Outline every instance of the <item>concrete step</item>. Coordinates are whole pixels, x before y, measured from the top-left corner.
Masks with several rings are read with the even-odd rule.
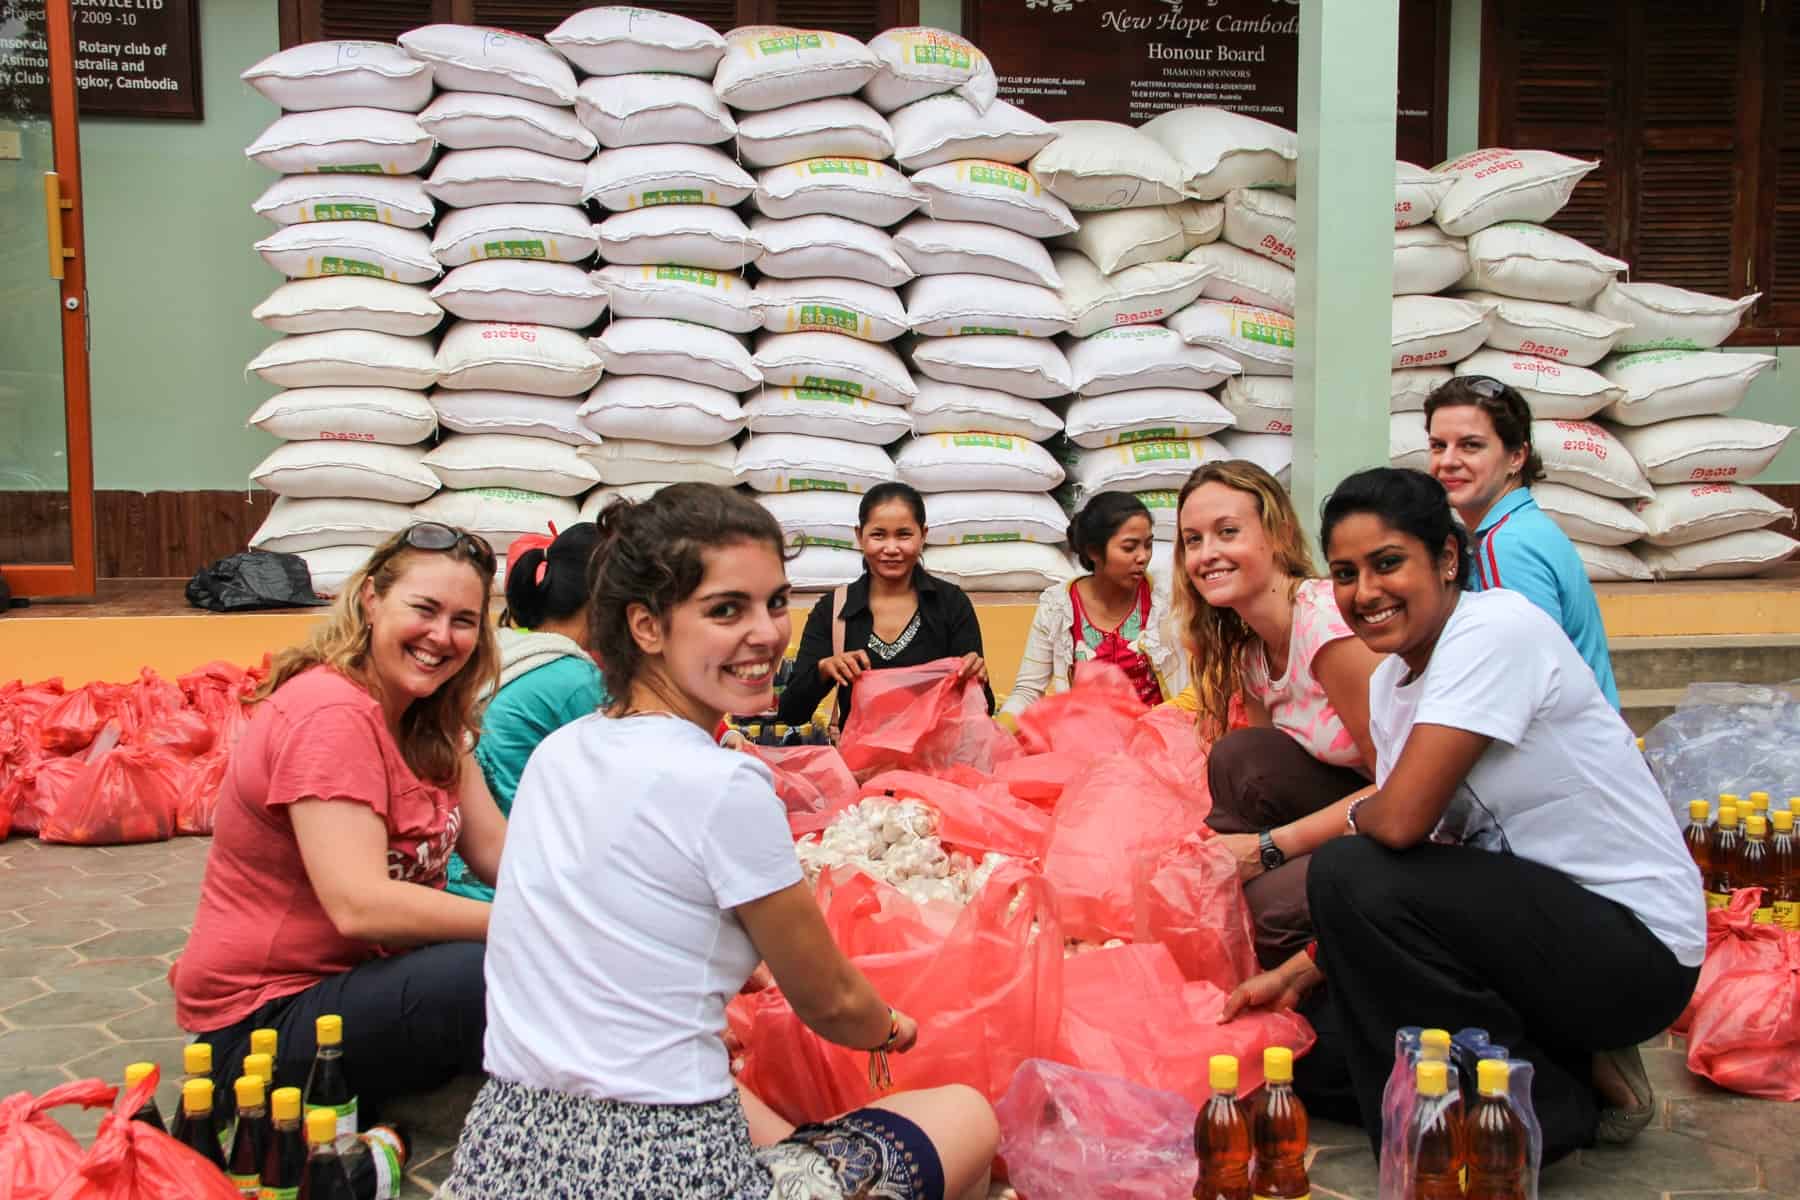
[[[1621,693],[1674,690],[1676,697],[1689,683],[1713,681],[1779,683],[1800,678],[1800,635],[1765,634],[1759,635],[1680,637],[1626,637],[1610,639],[1609,646],[1616,681]]]
[[[1635,734],[1642,736],[1654,725],[1674,712],[1685,691],[1685,687],[1662,689],[1621,689],[1620,696],[1622,715]]]

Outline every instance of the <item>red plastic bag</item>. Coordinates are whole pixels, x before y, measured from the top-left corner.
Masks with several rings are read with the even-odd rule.
[[[1165,947],[1153,944],[1122,946],[1075,955],[1065,963],[1063,1014],[1055,1059],[1070,1065],[1123,1078],[1139,1085],[1178,1094],[1197,1106],[1209,1095],[1208,1060],[1213,1054],[1230,1053],[1240,1058],[1241,1086],[1247,1092],[1260,1085],[1261,1051],[1271,1045],[1289,1046],[1298,1056],[1311,1048],[1315,1037],[1309,1024],[1295,1012],[1247,1014],[1225,1025],[1218,1022],[1227,993],[1207,982],[1187,983]]]
[[[853,930],[895,948],[851,955],[881,996],[919,1022],[920,1037],[913,1051],[890,1059],[895,1088],[908,1089],[963,1082],[997,1101],[1024,1059],[1044,1056],[1054,1044],[1061,1007],[1062,943],[1049,890],[1040,876],[1015,862],[1002,866],[944,934],[933,916],[885,886],[855,872],[831,873],[842,881],[821,881],[821,906],[836,937]],[[825,1043],[799,1021],[777,988],[735,998],[728,1011],[732,1030],[745,1048],[740,1081],[786,1119],[796,1122],[821,1120],[867,1103],[878,1095],[868,1083],[868,1054]],[[886,922],[870,922],[870,897],[876,897]]]
[[[7,1200],[46,1200],[80,1163],[82,1154],[79,1142],[49,1115],[51,1109],[68,1105],[90,1108],[107,1106],[115,1099],[116,1089],[98,1078],[60,1084],[37,1097],[22,1091],[0,1099],[0,1198]]]
[[[181,779],[175,819],[176,834],[190,836],[210,836],[213,832],[219,795],[230,760],[229,750],[217,749],[195,758],[186,764]]]
[[[168,752],[151,747],[120,745],[104,752],[85,766],[63,797],[48,811],[37,833],[43,841],[87,845],[109,845],[168,840],[173,835],[186,765]]]
[[[1036,701],[1018,717],[1019,743],[1030,754],[1069,750],[1089,756],[1124,751],[1140,719],[1148,711],[1123,671],[1110,663],[1089,662],[1077,665],[1071,688]]]
[[[965,769],[952,769],[947,779],[906,771],[886,772],[867,781],[859,793],[863,796],[890,794],[900,799],[915,798],[934,810],[938,817],[936,833],[942,843],[975,854],[992,852],[1029,860],[1042,860],[1049,844],[1052,828],[1051,815],[1016,798],[1003,784]]]
[[[1206,980],[1228,991],[1257,972],[1252,926],[1232,855],[1213,836],[1194,834],[1159,855],[1139,860],[1133,892],[1135,942],[1162,944],[1169,950],[1184,978],[1190,981]]]
[[[36,834],[51,811],[57,807],[87,766],[82,757],[40,756],[25,765],[10,784],[12,831],[23,834]],[[0,807],[6,806],[7,799],[0,796]]]
[[[993,777],[1005,783],[1011,792],[1020,799],[1047,810],[1053,810],[1067,784],[1086,767],[1089,757],[1074,750],[1031,755],[1006,762],[996,767]]]
[[[56,754],[74,754],[86,749],[118,709],[122,689],[115,684],[91,683],[67,694],[44,711],[38,724],[38,740],[43,749]]]
[[[918,666],[890,668],[866,673],[855,684],[855,704],[838,745],[848,767],[860,780],[889,769],[933,771],[959,765],[990,774],[997,764],[1020,754],[1017,744],[989,715],[984,691],[976,679],[957,679],[960,659],[946,658]]]
[[[1761,896],[1761,889],[1742,889],[1733,893],[1727,908],[1709,910],[1707,914],[1707,943],[1704,961],[1693,995],[1672,1028],[1677,1034],[1687,1034],[1698,1009],[1719,979],[1733,971],[1774,969],[1780,961],[1780,930],[1771,924],[1757,924],[1753,918]]]
[[[772,769],[776,793],[784,801],[788,814],[816,813],[846,806],[856,797],[857,785],[837,748],[828,746],[767,747],[748,744],[745,749]]]
[[[1192,1137],[1197,1108],[1180,1095],[1138,1086],[1122,1079],[1035,1058],[1024,1063],[995,1109],[1001,1132],[999,1151],[1009,1180],[1022,1196],[1098,1200],[1167,1200],[1189,1194],[1196,1172]]]
[[[238,1191],[219,1170],[199,1154],[158,1129],[130,1118],[157,1086],[158,1073],[153,1071],[147,1078],[120,1095],[112,1111],[102,1118],[96,1139],[83,1158],[50,1195],[52,1200],[238,1200]]]
[[[1688,1068],[1718,1085],[1740,1093],[1776,1100],[1800,1101],[1800,932],[1778,928],[1776,939],[1760,943],[1755,961],[1729,970],[1714,979],[1695,1010],[1688,1036]]]
[[[1134,933],[1133,884],[1139,860],[1163,853],[1190,834],[1201,833],[1209,806],[1204,784],[1178,784],[1148,760],[1121,754],[1098,757],[1065,788],[1054,812],[1054,833],[1044,860],[1044,871],[1055,889],[1065,934],[1093,942],[1130,936]]]
[[[1140,719],[1125,752],[1144,761],[1174,784],[1192,790],[1203,807],[1202,817],[1210,813],[1211,804],[1207,773],[1208,745],[1202,742],[1192,716],[1172,706],[1158,706]]]

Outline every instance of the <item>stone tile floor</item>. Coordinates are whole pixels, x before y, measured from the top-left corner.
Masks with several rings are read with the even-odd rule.
[[[54,846],[18,837],[0,844],[0,1096],[23,1089],[38,1092],[65,1080],[93,1076],[117,1081],[130,1061],[159,1061],[165,1072],[158,1102],[173,1112],[183,1036],[176,1025],[165,972],[187,937],[209,844],[205,839],[181,839],[158,845],[98,849]],[[1543,1173],[1542,1195],[1557,1200],[1708,1200],[1730,1196],[1800,1197],[1800,1105],[1754,1100],[1722,1091],[1688,1073],[1679,1041],[1662,1041],[1644,1050],[1662,1110],[1654,1126],[1626,1150],[1589,1150]],[[1376,1165],[1359,1130],[1315,1121],[1311,1171],[1314,1195],[1322,1200],[1376,1200]],[[406,1196],[431,1196],[450,1168],[457,1100],[446,1098],[420,1116]],[[92,1135],[101,1113],[64,1109],[57,1116],[83,1140]]]

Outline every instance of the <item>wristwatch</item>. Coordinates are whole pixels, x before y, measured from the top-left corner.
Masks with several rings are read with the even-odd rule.
[[[1285,864],[1288,856],[1274,843],[1270,831],[1264,830],[1258,834],[1260,863],[1265,871],[1272,871]]]

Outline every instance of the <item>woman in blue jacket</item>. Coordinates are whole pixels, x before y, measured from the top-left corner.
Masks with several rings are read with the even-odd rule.
[[[1603,695],[1616,710],[1620,703],[1597,598],[1570,538],[1536,505],[1529,488],[1545,474],[1531,443],[1531,411],[1519,391],[1487,376],[1464,376],[1440,386],[1424,406],[1432,473],[1444,486],[1457,515],[1472,534],[1475,567],[1469,587],[1476,592],[1501,587],[1518,592],[1557,621],[1593,672]]]

